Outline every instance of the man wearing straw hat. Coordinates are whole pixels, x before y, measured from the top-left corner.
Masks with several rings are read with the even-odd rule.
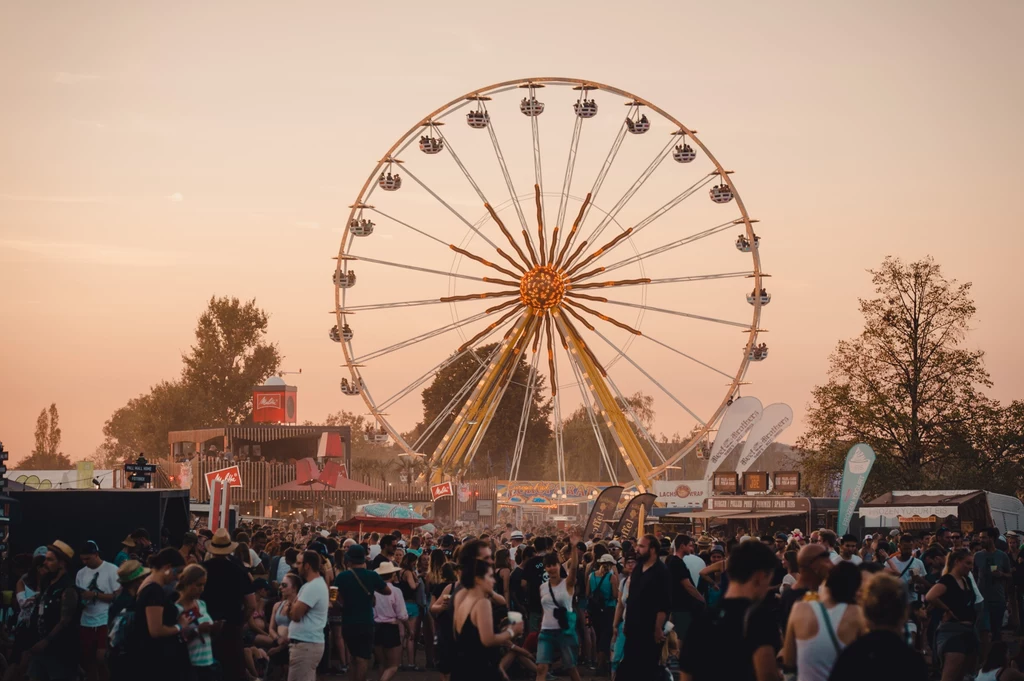
[[[213,634],[212,643],[214,656],[221,665],[223,681],[246,681],[247,676],[242,635],[243,626],[256,606],[252,583],[246,570],[228,558],[239,545],[230,538],[226,528],[219,528],[207,544],[207,552],[213,556],[202,564],[207,572],[207,584],[202,596],[210,616],[215,621],[221,620],[225,623],[218,633]]]
[[[69,567],[75,551],[68,544],[56,539],[48,548],[44,564],[46,571],[46,586],[38,598],[38,632],[41,639],[30,649],[33,655],[29,671],[31,679],[41,681],[60,681],[77,679],[79,654],[78,615],[79,598]]]

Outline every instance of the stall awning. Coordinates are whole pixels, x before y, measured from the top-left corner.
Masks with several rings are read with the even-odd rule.
[[[219,437],[227,436],[233,438],[262,443],[291,438],[317,436],[325,432],[340,433],[346,429],[342,427],[320,426],[255,425],[232,425],[228,426],[180,431],[171,431],[168,435],[170,444],[185,442],[203,442]]]
[[[737,516],[733,516],[729,519],[759,519],[783,517],[798,516],[807,516],[806,512],[782,511],[775,512],[761,511],[756,511],[758,512],[747,513]]]
[[[704,510],[681,514],[672,514],[666,517],[675,517],[693,519],[728,518],[740,516],[746,516],[749,514],[744,511],[718,510]]]

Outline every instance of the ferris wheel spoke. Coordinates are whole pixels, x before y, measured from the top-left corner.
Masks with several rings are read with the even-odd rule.
[[[518,278],[520,275],[516,273],[490,262],[485,259],[457,246],[453,244],[449,244],[450,249],[466,257],[485,265],[514,278]]]
[[[464,350],[458,351],[442,361],[424,373],[412,382],[388,398],[378,406],[379,410],[384,411],[398,402],[428,380],[444,369],[468,354],[472,354],[473,357],[481,366],[487,363],[481,361],[472,347],[468,347]],[[485,340],[486,336],[480,338],[477,345]]]
[[[475,180],[466,168],[456,153],[453,146],[450,141],[443,133],[440,129],[435,129],[435,131],[443,142],[445,148],[448,152],[473,188],[482,202],[487,203],[488,201],[486,197]]]
[[[446,303],[459,302],[495,298],[516,296],[520,295],[518,290],[508,291],[489,292],[442,297],[439,301]]]
[[[606,304],[623,306],[679,316],[698,320],[711,322],[735,327],[747,330],[751,328],[751,323],[736,322],[684,312],[622,301],[606,300]]]
[[[352,314],[362,311],[369,311],[385,309],[390,309],[442,304],[446,301],[442,299],[435,298],[412,301],[401,301],[382,303],[357,305],[338,308],[337,312],[343,314]],[[335,312],[330,313],[335,315]]]
[[[663,392],[674,402],[689,414],[703,426],[704,422],[701,418],[666,388],[648,372],[599,331],[595,329],[594,333],[639,371]]]
[[[610,265],[596,269],[573,278],[575,283],[602,272],[608,273],[625,266],[656,256],[709,237],[743,223],[743,219],[739,218],[720,224],[697,233],[691,234],[677,240],[624,259]]]
[[[567,271],[565,276],[571,278],[573,274],[601,256],[604,253],[612,248],[617,244],[628,237],[633,232],[633,228],[627,228],[608,243],[598,249],[586,258]],[[566,265],[567,269],[571,264],[571,260]],[[589,240],[582,242],[585,244]]]
[[[439,243],[444,246],[448,246],[449,244],[427,232],[417,228],[407,223],[381,211],[378,209],[368,207],[364,210],[368,210],[394,222],[428,238]]]
[[[648,333],[643,336],[654,343],[698,364],[719,374],[728,379],[732,380],[734,376],[694,357],[663,342],[653,338]]]
[[[518,480],[520,464],[525,445],[525,440],[538,373],[539,354],[534,349],[529,372],[525,394],[514,451],[510,469],[510,480],[514,481]],[[540,336],[535,334],[535,338]]]
[[[453,322],[424,333],[353,359],[351,363],[364,363],[435,337],[483,319],[493,313],[482,312],[462,320]]]
[[[675,142],[673,138],[667,143],[658,154],[624,194],[607,213],[587,239],[592,243],[601,235],[606,228],[652,175],[669,154],[669,150]]]
[[[527,256],[511,234],[493,208],[489,203],[485,203],[484,206],[501,231],[522,261],[529,268],[533,266],[534,262]],[[497,252],[511,261],[510,257],[496,247]]]
[[[596,201],[598,195],[607,175],[610,170],[627,133],[627,126],[625,120],[619,130],[615,139],[588,195]],[[579,222],[581,225],[585,221],[593,204],[592,203],[581,208]],[[575,227],[573,231],[568,237],[566,243],[568,249],[576,233]]]
[[[556,392],[553,396],[553,405],[554,429],[556,453],[556,467],[560,492],[564,494],[566,480],[563,431],[564,426],[561,407],[561,395]],[[552,382],[557,384],[558,378],[558,366],[557,355],[553,360],[553,369]]]
[[[518,217],[528,245],[532,250],[532,242],[527,225],[526,219],[521,206],[518,200],[518,195],[516,191],[497,137],[493,119],[491,119],[487,125],[488,133],[506,185],[508,190],[510,199]],[[486,103],[482,107],[486,112]]]
[[[559,204],[557,216],[552,236],[551,254],[548,262],[554,262],[554,257],[558,244],[558,237],[559,231],[564,225],[565,214],[570,193],[579,142],[581,134],[583,118],[577,116],[575,122],[568,155],[563,183],[559,199]]]
[[[577,216],[563,246],[554,265],[557,269],[560,267],[566,252],[570,247],[572,239],[577,232],[582,218],[585,211],[590,204],[592,194],[588,193],[585,198],[580,208]]]
[[[570,284],[566,286],[566,291],[573,291],[588,289],[655,284],[682,283],[732,278],[750,278],[755,274],[751,271],[739,271],[741,272],[718,273],[714,274],[652,279],[648,278],[640,278],[636,279],[578,284]]]
[[[524,309],[524,305],[517,305],[512,309],[496,321],[489,325],[483,330],[467,341],[459,348],[460,351],[470,346],[485,335],[489,334],[492,331],[513,316],[519,313]]]
[[[568,305],[564,308],[576,315],[572,308],[576,307],[604,321],[638,336],[643,335],[640,331],[632,327],[613,318],[607,316],[577,301],[567,300]],[[588,323],[587,325],[589,329],[594,330]]]
[[[453,214],[468,227],[493,248],[497,249],[497,245],[476,228],[472,223],[422,181],[406,167],[403,167],[403,171],[433,197]]]
[[[538,253],[539,251],[539,264],[543,266],[547,264],[547,257],[545,244],[544,221],[543,209],[542,192],[540,185],[535,184],[535,200],[537,216],[539,244]]]
[[[344,260],[349,261],[367,262],[375,264],[440,275],[440,276],[457,278],[488,283],[498,283],[501,281],[483,277],[472,276],[451,272],[447,272],[439,270],[372,258],[365,256],[344,255],[340,257]],[[518,283],[513,284],[518,286]]]
[[[586,413],[605,466],[613,485],[618,485],[617,473],[610,456],[605,441],[595,414],[596,406],[592,403],[582,371],[573,357],[567,350],[569,361],[571,367],[581,394],[582,406]]]
[[[710,173],[702,178],[672,199],[664,204],[652,213],[634,225],[632,233],[634,237],[643,229],[667,213],[715,179],[720,176],[716,173]],[[606,254],[620,244],[616,243],[605,250]]]

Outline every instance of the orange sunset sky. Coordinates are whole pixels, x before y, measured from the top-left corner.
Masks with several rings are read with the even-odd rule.
[[[1024,5],[1018,2],[531,2],[123,2],[0,2],[0,307],[0,435],[14,462],[30,453],[38,410],[55,401],[60,409],[64,452],[77,460],[93,453],[109,414],[162,379],[176,378],[199,314],[212,294],[252,298],[271,314],[270,331],[299,387],[299,419],[319,420],[337,409],[366,410],[337,391],[342,353],[327,337],[335,295],[328,278],[350,205],[379,157],[415,122],[450,99],[490,83],[530,76],[564,76],[605,82],[651,100],[692,128],[730,171],[764,241],[761,254],[773,300],[761,319],[772,355],[749,372],[747,394],[792,404],[798,421],[781,439],[792,443],[800,433],[811,387],[825,381],[828,356],[837,341],[860,332],[857,298],[872,294],[867,270],[891,253],[908,261],[932,254],[949,277],[972,282],[978,313],[967,344],[985,350],[997,400],[1020,398],[1024,374],[1020,314],[1024,244],[1018,198],[1024,175],[1024,48],[1020,39]],[[629,353],[707,416],[722,396],[724,382],[694,383],[639,342]],[[354,327],[366,351],[432,327],[427,317],[381,314]],[[690,308],[702,314],[750,320],[741,282],[731,288],[688,289]],[[442,358],[448,346],[417,349],[367,380],[388,394]],[[500,124],[521,190],[532,185],[528,121],[512,108]],[[392,225],[380,227],[374,245],[447,272],[452,254],[417,245]],[[684,339],[693,353],[714,357],[723,337],[652,318],[660,337]],[[404,213],[456,244],[463,236],[410,191]],[[655,393],[659,432],[688,431],[657,392],[627,373],[622,388]],[[419,278],[378,280],[377,301],[422,298]],[[686,274],[715,264],[710,254],[659,264],[659,276]],[[451,177],[437,181],[474,220],[483,211]],[[564,165],[564,143],[551,141],[548,189],[557,191]],[[541,125],[573,124],[553,87]],[[578,172],[582,195],[607,144],[602,140]],[[415,398],[393,415],[400,429],[414,425]],[[472,157],[472,132],[457,120],[449,125]],[[638,156],[623,161],[620,185],[644,168]],[[719,256],[738,258],[728,233]],[[730,344],[724,368],[736,370],[736,350]],[[622,120],[607,98],[607,120]],[[712,210],[704,190],[699,211]]]

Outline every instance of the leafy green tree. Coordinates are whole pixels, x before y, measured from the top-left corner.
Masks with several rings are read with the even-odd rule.
[[[252,411],[252,389],[278,370],[282,358],[276,346],[266,340],[269,316],[251,300],[243,303],[237,298],[213,297],[198,322],[195,334],[196,342],[183,357],[182,381],[188,388],[192,398],[199,403],[203,421],[209,424],[239,424],[249,419]]]
[[[865,328],[855,339],[840,341],[830,358],[829,382],[813,389],[806,434],[798,441],[806,483],[817,494],[835,491],[847,450],[855,441],[870,444],[878,455],[865,496],[884,489],[955,488],[981,470],[994,471],[1012,463],[1013,448],[1000,449],[1000,442],[1012,440],[1011,418],[998,403],[988,400],[981,391],[992,384],[983,362],[984,352],[965,346],[966,334],[976,310],[970,295],[971,284],[948,280],[931,258],[907,264],[889,256],[878,270],[870,270],[876,296],[859,302]],[[991,490],[997,480],[983,486]]]
[[[265,341],[269,316],[251,300],[243,304],[237,298],[213,297],[197,322],[196,342],[183,357],[184,366],[179,381],[162,381],[114,412],[104,426],[104,459],[113,462],[133,459],[141,452],[151,455],[161,455],[168,450],[167,435],[169,431],[242,423],[250,418],[252,409],[252,387],[260,384],[278,370],[281,357],[275,345]]]
[[[511,381],[496,410],[467,473],[468,477],[490,477],[507,478],[510,471],[522,413],[522,407],[526,399],[529,367],[524,357],[520,356]],[[437,373],[432,383],[422,391],[423,419],[412,431],[410,443],[415,441],[448,406],[452,399],[471,378],[481,363],[485,362],[497,344],[487,344],[468,353]],[[544,460],[551,435],[550,416],[552,408],[546,392],[546,378],[538,376],[532,400],[525,439],[525,447],[520,469],[520,479],[528,479],[527,475],[534,467],[545,468]],[[425,440],[420,449],[428,458],[433,454],[465,400],[456,401],[453,410],[444,415],[439,426]]]
[[[55,403],[51,403],[49,410],[44,408],[38,416],[35,431],[35,445],[31,454],[20,462],[17,467],[26,470],[67,470],[74,467],[69,457],[63,454],[60,450],[62,433],[59,424],[59,414]]]
[[[611,476],[601,454],[591,420],[587,414],[585,406],[581,405],[563,421],[563,449],[566,465],[566,479],[584,481],[612,481]],[[638,392],[618,402],[628,418],[627,403],[649,434],[655,420],[654,400],[652,396]],[[595,412],[594,417],[618,481],[631,481],[631,474],[623,461],[612,436],[603,419]],[[656,462],[654,450],[637,425],[630,418],[630,425],[650,461]],[[556,456],[553,445],[550,449],[552,460]]]

